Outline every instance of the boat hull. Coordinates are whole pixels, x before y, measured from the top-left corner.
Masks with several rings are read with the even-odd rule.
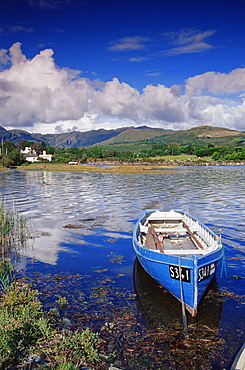
[[[245,370],[245,342],[237,354],[233,363],[230,370]]]
[[[215,275],[219,262],[222,257],[222,247],[218,248],[210,253],[203,255],[195,254],[186,256],[184,255],[173,255],[162,253],[157,253],[139,244],[136,237],[137,231],[137,225],[136,227],[133,239],[133,246],[139,261],[142,266],[147,273],[179,300],[185,304],[186,308],[194,318],[197,314],[198,305],[206,290],[209,284]]]

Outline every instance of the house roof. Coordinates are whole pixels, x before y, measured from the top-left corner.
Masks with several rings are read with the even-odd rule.
[[[24,156],[27,157],[38,157],[36,154],[32,153],[28,153]]]

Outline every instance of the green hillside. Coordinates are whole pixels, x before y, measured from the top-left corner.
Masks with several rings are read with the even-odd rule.
[[[150,149],[155,144],[159,145],[173,143],[180,145],[188,145],[193,144],[223,146],[240,146],[245,144],[245,132],[241,131],[232,130],[224,128],[207,126],[200,126],[188,130],[176,131],[164,131],[164,134],[159,136],[160,131],[151,131],[137,132],[137,129],[133,129],[127,130],[111,139],[102,142],[98,145],[103,149],[113,149],[121,151],[128,151],[139,152],[144,149]]]
[[[217,145],[224,145],[231,146],[240,145],[245,142],[245,132],[241,131],[232,130],[224,128],[207,126],[200,126],[188,130],[175,132],[169,135],[164,135],[151,141],[153,145],[153,143],[168,143],[175,142],[181,145],[195,144],[210,145],[208,144]]]
[[[152,139],[156,137],[161,137],[163,134],[163,132],[165,136],[174,132],[171,130],[167,130],[156,128],[151,128],[143,126],[143,127],[134,128],[134,127],[130,128],[107,140],[102,142],[101,144],[106,145],[112,145],[116,144],[118,145],[132,143],[141,142]]]

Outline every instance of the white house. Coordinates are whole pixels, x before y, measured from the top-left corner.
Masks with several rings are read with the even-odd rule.
[[[26,160],[29,162],[37,162],[41,159],[44,159],[50,161],[52,160],[52,156],[51,154],[47,154],[46,151],[43,151],[43,154],[37,155],[35,150],[33,150],[29,147],[25,147],[25,149],[20,151],[25,155]]]
[[[46,151],[43,151],[43,154],[40,154],[39,157],[40,158],[50,161],[52,160],[52,155],[51,154],[47,154]]]

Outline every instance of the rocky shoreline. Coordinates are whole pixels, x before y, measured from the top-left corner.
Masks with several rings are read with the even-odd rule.
[[[146,162],[131,162],[109,161],[91,161],[87,163],[87,165],[91,165],[112,166],[162,166],[170,167],[181,166],[245,166],[245,162],[206,162],[186,161],[188,162],[180,161],[175,161],[169,160],[171,161]]]

